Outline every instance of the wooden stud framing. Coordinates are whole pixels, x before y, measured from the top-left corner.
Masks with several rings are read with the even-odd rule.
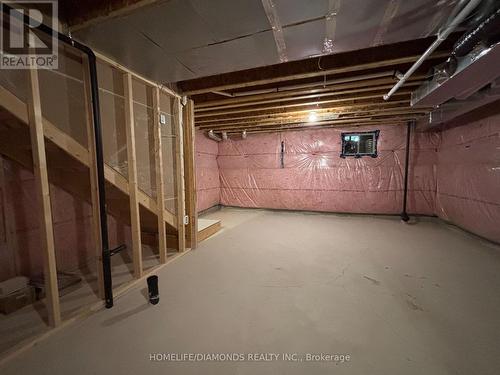
[[[89,151],[79,143],[60,130],[53,124],[45,118],[43,118],[44,134],[46,138],[84,165],[89,166]],[[28,124],[28,117],[25,103],[0,85],[0,101],[7,110],[24,124]],[[129,193],[129,185],[127,179],[111,167],[105,164],[105,176],[106,180],[118,189],[127,194]],[[157,213],[156,201],[140,190],[139,189],[138,194],[139,203],[146,209],[155,214]],[[177,217],[167,211],[165,214],[166,220],[173,227],[177,227]]]
[[[125,106],[125,121],[127,145],[128,173],[128,180],[130,205],[132,248],[133,258],[134,278],[141,278],[143,270],[142,263],[142,249],[139,206],[137,169],[136,158],[135,135],[134,112],[133,104],[132,75],[129,73],[124,73],[124,80]]]
[[[197,246],[197,242],[198,222],[196,204],[196,184],[195,161],[195,151],[194,104],[192,100],[188,100],[187,104],[184,108],[183,115],[183,141],[184,145],[183,152],[184,160],[185,190],[186,198],[185,202],[186,210],[186,215],[188,216],[189,220],[186,230],[186,239],[191,249],[195,249]]]
[[[183,118],[182,114],[183,110],[180,98],[175,98],[175,109],[177,112],[177,118],[175,122],[177,123],[176,133],[176,150],[175,154],[176,160],[176,166],[175,170],[176,176],[177,204],[177,223],[178,245],[178,251],[183,253],[186,249],[185,242],[185,228],[184,224],[185,206],[184,173],[183,146]]]
[[[17,274],[17,258],[18,250],[17,241],[15,233],[15,224],[14,226],[12,203],[10,199],[8,199],[6,191],[7,183],[5,176],[4,163],[4,158],[0,154],[0,184],[2,192],[3,209],[3,213],[5,230],[6,243],[10,253],[11,254],[9,262],[10,262],[10,268],[13,272],[13,276]]]
[[[159,120],[160,116],[160,91],[157,87],[153,87],[153,111],[154,125],[155,161],[156,188],[158,227],[158,239],[160,263],[165,263],[167,259],[167,244],[165,218],[165,201],[163,165],[162,144],[162,134],[161,125]]]
[[[46,297],[48,312],[49,324],[54,327],[59,326],[61,322],[60,306],[58,289],[56,261],[53,228],[51,204],[45,149],[45,142],[41,107],[38,74],[37,70],[33,68],[29,70],[29,83],[28,116],[29,121],[36,191],[41,212],[40,219],[40,233],[41,245],[44,258],[44,273]]]
[[[100,298],[104,298],[104,283],[102,259],[102,247],[101,226],[99,206],[99,194],[97,180],[97,164],[95,144],[95,138],[92,114],[92,104],[90,96],[91,85],[88,69],[84,69],[84,77],[83,81],[84,87],[84,96],[86,111],[86,123],[89,158],[89,169],[91,196],[92,216],[92,224],[91,239],[95,247],[97,268],[98,292]],[[88,67],[88,59],[84,56],[84,62]]]
[[[132,75],[132,77],[138,80],[147,85],[157,88],[161,91],[173,97],[180,98],[180,95],[166,87],[150,80],[142,76],[123,66],[103,55],[99,53],[95,53],[97,58],[103,62],[124,73]]]

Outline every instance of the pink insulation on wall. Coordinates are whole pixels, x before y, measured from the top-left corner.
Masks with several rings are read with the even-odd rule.
[[[458,121],[450,123],[447,129],[442,132],[442,141],[438,151],[437,195],[436,214],[440,217],[472,232],[496,242],[500,242],[500,111],[497,105],[481,109],[472,113]]]
[[[197,130],[195,135],[196,171],[197,210],[199,212],[207,209],[220,203],[220,191],[219,170],[217,162],[218,148],[217,142],[210,139],[205,136],[202,131]]]
[[[14,237],[16,250],[8,247],[1,233],[6,231],[3,224],[0,233],[0,281],[16,275],[34,276],[43,272],[43,254],[40,247],[38,205],[36,200],[34,176],[31,172],[21,167],[17,163],[4,159],[5,180],[1,187],[5,192],[10,205],[10,216],[5,217],[13,224],[15,232]],[[68,272],[75,271],[95,261],[95,248],[92,243],[91,232],[91,209],[88,203],[75,198],[70,194],[56,186],[50,185],[56,254],[56,262],[58,270]],[[108,215],[108,223],[111,248],[124,243],[130,248],[129,230],[127,230],[112,217]],[[2,201],[0,213],[6,213],[5,205]]]
[[[401,213],[406,135],[406,127],[399,125],[386,125],[377,127],[361,128],[336,128],[264,134],[252,134],[245,140],[235,138],[228,141],[220,142],[218,161],[221,183],[221,204],[231,206],[336,212],[387,214]],[[416,132],[412,137],[411,150],[411,166],[409,178],[409,212],[430,215],[434,213],[435,200],[437,149],[439,138],[436,134]],[[341,158],[341,133],[347,131],[368,131],[377,129],[381,130],[378,145],[378,158]],[[281,142],[284,142],[284,165],[282,169],[280,158]]]

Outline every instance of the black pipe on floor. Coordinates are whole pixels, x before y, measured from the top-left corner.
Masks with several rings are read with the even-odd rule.
[[[409,162],[410,148],[411,130],[414,124],[415,124],[415,120],[412,120],[407,123],[406,147],[405,164],[404,185],[403,198],[403,207],[401,215],[401,220],[407,223],[410,219],[407,212],[407,204],[408,186],[408,182]]]
[[[149,301],[151,304],[155,305],[159,303],[159,293],[158,280],[158,276],[156,275],[152,275],[147,278]]]
[[[82,52],[87,56],[89,65],[90,84],[93,120],[95,146],[99,208],[102,251],[102,258],[105,301],[106,308],[111,308],[113,305],[113,296],[111,272],[111,255],[109,245],[107,222],[105,188],[104,163],[99,102],[96,57],[93,51],[87,46],[80,43],[65,35],[54,30],[45,24],[42,24],[36,28],[52,38],[56,37],[62,42]],[[4,3],[2,7],[3,12],[12,16],[16,15],[27,25],[39,24],[27,15],[20,12]]]

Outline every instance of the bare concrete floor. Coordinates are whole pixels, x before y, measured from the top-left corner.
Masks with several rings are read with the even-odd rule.
[[[39,301],[8,315],[0,314],[0,355],[8,351],[13,350],[24,342],[49,331],[47,310],[44,301]],[[93,304],[99,302],[98,291],[96,264],[91,262],[85,271],[75,270],[70,271],[82,278],[82,282],[66,289],[61,293],[60,302],[61,314],[63,321],[71,318],[79,313],[83,309],[87,308]],[[113,285],[115,289],[134,280],[133,273],[132,255],[130,249],[112,258],[112,265]],[[143,244],[143,266],[145,271],[160,264],[157,250]],[[170,252],[171,256],[177,252]]]
[[[144,286],[133,290],[116,301],[115,309],[101,311],[53,335],[0,369],[3,375],[38,374],[293,374],[500,374],[500,249],[435,219],[421,219],[415,225],[404,225],[396,218],[277,212],[260,210],[225,209],[206,216],[222,219],[223,230],[159,272],[161,300],[158,306],[147,305]],[[275,361],[207,362],[150,361],[150,353],[241,353],[248,359],[248,353],[297,353],[299,361]],[[328,361],[305,361],[306,353],[327,353],[350,355],[350,360],[343,363]]]

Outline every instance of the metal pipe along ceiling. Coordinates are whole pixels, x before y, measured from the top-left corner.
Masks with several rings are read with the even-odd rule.
[[[388,100],[405,82],[436,49],[449,35],[450,33],[454,31],[479,4],[483,0],[470,0],[457,15],[456,17],[446,24],[444,30],[439,32],[436,40],[424,53],[412,66],[388,93],[383,96],[384,100]],[[457,7],[459,10],[463,2],[459,2],[453,13],[457,13]]]

